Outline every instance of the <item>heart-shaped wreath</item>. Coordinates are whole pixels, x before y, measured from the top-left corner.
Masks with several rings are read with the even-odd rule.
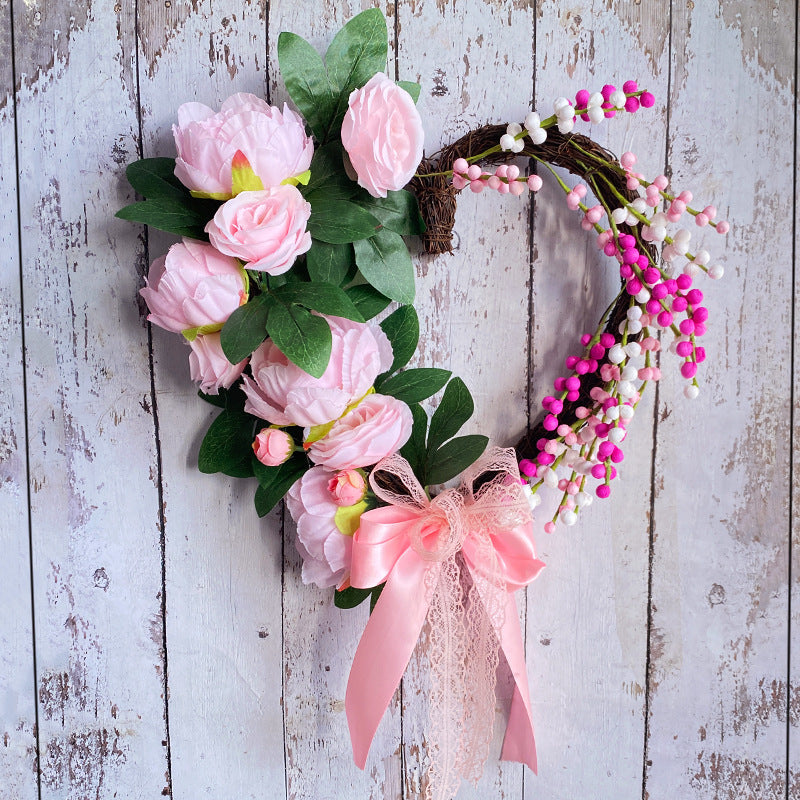
[[[372,738],[426,622],[432,687],[427,797],[451,797],[461,778],[478,779],[486,756],[494,713],[495,672],[502,651],[516,683],[502,756],[536,766],[523,648],[512,593],[532,580],[542,566],[534,554],[531,518],[542,486],[558,488],[563,497],[547,531],[560,521],[570,526],[593,495],[608,497],[629,425],[646,384],[659,379],[660,333],[671,331],[688,397],[696,397],[707,314],[694,276],[722,277],[706,251],[690,252],[688,228],[667,229],[691,214],[696,225],[728,231],[712,206],[694,209],[690,192],[670,193],[665,175],[649,181],[636,172],[633,153],[617,158],[572,128],[578,117],[591,123],[652,106],[655,98],[632,81],[556,100],[552,117],[529,112],[521,124],[490,125],[471,132],[432,157],[423,158],[423,126],[415,105],[420,86],[386,77],[387,31],[382,12],[373,8],[354,17],[334,38],[324,59],[300,35],[281,33],[277,51],[286,89],[302,115],[247,94],[233,95],[217,113],[199,102],[181,105],[173,130],[178,156],[138,160],[127,168],[128,179],[145,200],[123,208],[117,215],[184,237],[152,265],[142,294],[150,309],[148,320],[188,340],[191,377],[200,384],[200,397],[221,408],[199,448],[199,469],[258,481],[254,502],[259,515],[265,515],[285,496],[296,527],[304,581],[335,588],[335,605],[350,608],[370,597],[372,613],[355,655],[345,702],[356,763],[363,768]],[[426,252],[449,252],[457,193],[465,188],[516,195],[542,188],[538,165],[551,171],[583,227],[619,268],[622,285],[593,333],[583,335],[543,404],[544,415],[512,449],[488,448],[485,436],[457,434],[474,410],[465,382],[440,368],[406,368],[417,347],[420,325],[413,306],[415,270],[403,236],[421,236]],[[445,389],[430,419],[419,403]],[[553,167],[561,167],[580,179],[572,189]],[[368,323],[394,302],[400,305],[377,325]],[[440,487],[461,473],[459,488]],[[532,169],[522,175],[519,158]]]

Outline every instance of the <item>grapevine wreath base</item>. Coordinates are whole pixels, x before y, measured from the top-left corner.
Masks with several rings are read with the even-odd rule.
[[[415,105],[420,86],[385,76],[388,48],[385,18],[375,8],[355,16],[334,38],[324,59],[297,34],[281,33],[277,53],[288,93],[300,113],[271,106],[253,95],[235,94],[217,111],[195,102],[180,106],[174,132],[178,158],[147,158],[128,165],[127,178],[144,200],[125,207],[117,215],[184,237],[153,263],[142,292],[154,324],[183,335],[190,348],[190,370],[203,398],[221,409],[199,448],[200,470],[256,480],[255,509],[263,517],[284,497],[296,525],[304,582],[332,588],[335,605],[350,609],[370,597],[370,616],[355,654],[345,700],[355,761],[362,769],[374,734],[425,626],[431,681],[425,798],[451,798],[462,778],[479,779],[492,737],[496,667],[505,660],[515,680],[502,756],[537,768],[528,685],[514,592],[531,581],[543,566],[535,554],[531,516],[543,487],[561,492],[559,508],[544,529],[573,524],[593,496],[609,497],[630,421],[647,383],[660,379],[660,344],[670,338],[690,397],[695,396],[708,314],[693,278],[702,273],[722,277],[705,250],[690,251],[690,230],[678,226],[683,218],[727,232],[712,206],[695,209],[689,191],[673,195],[663,174],[650,181],[635,171],[635,155],[616,157],[573,129],[578,119],[594,123],[652,106],[655,98],[632,81],[556,100],[552,117],[529,112],[522,123],[484,126],[423,159],[423,127]],[[466,383],[440,368],[405,368],[416,350],[420,325],[413,306],[415,271],[404,237],[420,235],[427,253],[449,252],[458,191],[492,190],[517,196],[544,186],[538,170],[549,170],[583,226],[619,271],[622,286],[593,333],[584,334],[543,405],[544,415],[513,448],[489,447],[485,436],[456,434],[474,411]],[[444,390],[430,419],[419,403]],[[394,302],[400,304],[378,324],[368,322]],[[567,186],[556,166],[579,178],[576,187]],[[460,475],[457,489],[442,486]]]

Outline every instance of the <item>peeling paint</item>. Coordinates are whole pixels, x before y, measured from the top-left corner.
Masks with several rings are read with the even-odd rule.
[[[719,2],[719,9],[726,26],[737,31],[741,38],[741,52],[743,64],[746,68],[749,61],[756,61],[764,74],[768,75],[772,74],[779,83],[787,88],[791,87],[795,74],[794,54],[795,48],[793,14],[797,12],[796,5],[789,0],[759,0],[757,19],[753,15],[753,0],[725,0]]]
[[[92,15],[92,0],[61,0],[57,3],[46,0],[27,0],[24,4],[14,6],[15,20],[17,71],[22,86],[30,88],[47,84],[68,67],[70,55],[70,46],[76,34],[85,28]],[[11,52],[1,50],[4,42],[0,39],[0,52]]]
[[[691,788],[703,793],[702,797],[712,800],[769,800],[783,800],[786,796],[786,764],[769,764],[749,759],[733,757],[715,752],[700,751],[697,755],[697,767],[690,781]]]
[[[69,799],[107,796],[105,790],[113,792],[115,774],[127,761],[128,748],[122,732],[115,728],[103,728],[76,730],[68,734],[51,738],[44,745],[41,775],[42,785],[51,790],[69,789]]]
[[[212,78],[221,67],[232,81],[241,68],[246,68],[249,75],[253,70],[251,54],[248,49],[237,45],[237,38],[240,34],[238,21],[251,13],[254,6],[259,10],[259,19],[263,20],[267,4],[244,0],[240,4],[241,12],[226,13],[219,21],[210,19],[210,7],[196,0],[188,2],[164,2],[148,3],[142,8],[139,21],[140,47],[148,78],[154,78],[161,62],[171,45],[187,32],[193,17],[201,15],[196,25],[191,28],[192,33],[201,41],[191,41],[191,47],[207,54],[205,61],[208,76]]]

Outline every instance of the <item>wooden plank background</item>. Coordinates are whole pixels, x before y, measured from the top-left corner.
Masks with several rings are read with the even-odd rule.
[[[416,798],[424,768],[425,678],[415,659],[383,722],[363,774],[352,765],[343,707],[347,671],[367,611],[339,612],[326,592],[302,585],[291,520],[278,511],[259,522],[248,482],[200,475],[194,467],[202,431],[211,416],[188,381],[186,350],[174,336],[147,327],[136,292],[149,262],[170,240],[112,218],[113,210],[133,199],[123,169],[135,157],[173,153],[170,129],[178,103],[193,99],[216,105],[236,90],[255,92],[280,105],[286,98],[275,59],[278,32],[293,29],[322,49],[347,18],[375,2],[182,0],[0,0],[0,238],[3,341],[0,392],[0,792],[2,800],[333,798]],[[800,461],[800,371],[795,318],[800,309],[795,268],[798,247],[797,6],[789,0],[536,0],[382,0],[390,32],[390,74],[420,82],[428,152],[481,123],[522,119],[531,106],[546,113],[555,97],[633,77],[657,94],[656,108],[593,128],[592,134],[617,153],[632,148],[649,174],[664,170],[732,221],[732,233],[707,244],[727,269],[723,282],[705,285],[711,316],[701,397],[685,401],[673,356],[663,355],[664,380],[637,415],[614,499],[593,505],[575,528],[536,534],[547,569],[520,599],[540,758],[540,775],[497,761],[500,735],[479,787],[463,786],[458,798],[564,800],[787,800],[800,797]],[[465,378],[477,401],[472,428],[507,444],[523,429],[573,342],[605,306],[615,278],[547,177],[537,199],[468,195],[460,203],[454,256],[416,258],[423,337],[416,363],[446,367]]]

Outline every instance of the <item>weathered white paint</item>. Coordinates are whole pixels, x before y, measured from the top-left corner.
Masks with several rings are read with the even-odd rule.
[[[254,482],[200,474],[196,468],[199,443],[217,410],[199,400],[189,379],[188,350],[176,336],[153,327],[157,407],[162,455],[166,546],[167,635],[172,796],[183,799],[232,797],[265,800],[284,796],[281,691],[281,555],[280,520],[275,514],[260,522],[253,508]],[[140,83],[144,156],[175,154],[170,128],[180,102],[191,99],[216,107],[233,92],[246,91],[263,96],[267,82],[263,48],[266,20],[259,4],[247,3],[221,8],[206,2],[193,7],[177,4],[145,6],[140,18]],[[150,235],[149,258],[162,254],[174,239]]]
[[[29,562],[29,546],[25,420],[23,372],[23,349],[20,281],[19,276],[13,81],[11,58],[0,61],[0,251],[5,254],[3,267],[0,271],[0,295],[4,300],[0,313],[0,325],[5,345],[0,351],[0,370],[6,378],[0,384],[0,551],[5,555],[0,561],[0,720],[0,786],[11,787],[20,800],[32,800],[37,796],[35,718],[36,693],[33,659],[32,609]],[[11,53],[10,4],[4,0],[0,4],[0,53]]]
[[[280,30],[298,31],[322,49],[345,19],[370,3],[141,3],[136,42],[132,7],[33,0],[15,5],[33,551],[44,798],[175,797],[399,798],[417,796],[423,769],[424,675],[415,659],[399,698],[389,708],[363,775],[352,764],[343,710],[344,686],[367,609],[338,612],[326,592],[302,586],[291,521],[277,512],[259,523],[252,509],[253,483],[195,473],[196,450],[213,410],[196,400],[178,337],[153,332],[157,408],[150,397],[147,338],[134,299],[145,251],[133,225],[110,220],[110,211],[131,199],[121,170],[136,154],[140,107],[145,155],[172,153],[170,129],[178,103],[193,98],[216,105],[233,91],[265,92],[278,104],[285,99],[274,52]],[[617,798],[641,796],[645,740],[649,798],[771,798],[784,789],[787,727],[794,770],[789,797],[799,790],[800,591],[794,596],[794,684],[787,681],[788,445],[780,433],[790,395],[789,374],[768,369],[789,359],[790,268],[793,146],[794,12],[791,2],[672,3],[672,23],[662,2],[483,0],[398,3],[396,52],[400,78],[419,79],[429,150],[478,124],[522,117],[532,99],[545,111],[556,95],[635,76],[670,104],[670,157],[678,182],[715,201],[736,226],[726,245],[727,280],[708,288],[712,314],[704,394],[692,405],[681,397],[674,356],[665,353],[658,409],[653,594],[647,599],[652,397],[631,429],[622,476],[611,503],[595,503],[579,527],[539,538],[547,569],[521,600],[540,756],[540,776],[491,760],[479,788],[464,787],[458,797]],[[454,257],[418,259],[419,294],[424,334],[418,363],[449,367],[466,380],[477,400],[473,429],[510,443],[525,424],[526,380],[530,373],[533,411],[572,344],[613,291],[614,278],[549,180],[535,205],[532,254],[527,199],[464,196],[456,222],[461,244]],[[0,744],[0,799],[35,797],[31,625],[17,271],[13,125],[8,101],[0,112],[0,238],[12,266],[1,274],[8,382],[1,390],[2,430],[16,434],[16,450],[3,451],[0,646],[3,731],[12,735]],[[617,152],[632,148],[652,174],[664,163],[666,113],[658,107],[592,131]],[[164,722],[160,541],[154,411],[160,433],[165,530],[169,727]],[[2,30],[0,81],[10,83],[10,41]],[[646,677],[648,601],[652,612],[651,675]],[[800,542],[794,534],[794,586],[800,586]],[[151,255],[162,253],[169,240],[150,235]],[[393,43],[395,3],[385,3]],[[527,340],[529,290],[532,294],[531,341]],[[570,293],[581,298],[565,310],[559,305]],[[755,360],[751,341],[770,354]],[[644,739],[649,684],[649,739]]]
[[[653,620],[648,789],[651,797],[784,798],[786,790],[787,582],[789,532],[787,511],[790,500],[788,437],[783,433],[791,384],[789,326],[792,307],[791,259],[794,155],[793,131],[794,52],[785,30],[794,30],[794,3],[771,3],[773,12],[743,18],[736,12],[754,12],[756,5],[729,2],[720,13],[708,4],[674,8],[670,137],[670,158],[675,186],[691,186],[699,202],[713,197],[722,215],[731,219],[733,231],[725,240],[708,230],[697,239],[718,251],[724,246],[725,280],[709,289],[709,361],[702,367],[703,391],[696,403],[686,409],[674,368],[666,369],[660,396],[654,510]],[[720,124],[702,125],[709,112]]]
[[[465,427],[464,433],[485,433],[497,445],[512,445],[527,423],[526,401],[529,255],[529,198],[502,197],[491,191],[477,197],[467,192],[462,196],[455,224],[455,254],[419,259],[417,290],[422,336],[415,363],[448,368],[465,380],[475,400],[475,414]],[[533,32],[533,12],[509,1],[475,9],[474,15],[454,15],[451,6],[407,0],[398,6],[399,51],[398,78],[420,81],[422,88],[419,106],[426,132],[427,155],[486,122],[516,119],[532,101],[533,75],[530,47],[523,45]],[[428,724],[427,689],[427,658],[417,653],[403,682],[403,746],[406,796],[417,796],[427,764],[422,745]],[[459,796],[466,798],[519,796],[522,788],[522,766],[498,762],[511,693],[506,685],[496,720],[492,755],[476,788],[464,784]],[[508,47],[512,18],[519,47]],[[503,92],[497,92],[498,77],[502,80]]]
[[[793,371],[794,390],[793,395],[794,404],[792,514],[792,528],[790,532],[792,539],[791,603],[790,642],[790,670],[787,697],[787,707],[789,746],[789,777],[790,797],[800,794],[800,505],[800,451],[797,446],[800,441],[800,348],[795,344]],[[800,277],[795,272],[794,299],[794,333],[796,344],[800,323]],[[795,197],[794,220],[795,229],[794,254],[800,253],[800,208]],[[795,75],[795,92],[800,71],[800,48],[796,48]],[[794,168],[795,175],[800,164],[800,142],[796,138]],[[795,131],[800,127],[800,108],[796,108]]]
[[[137,238],[128,225],[112,218],[111,211],[132,198],[121,179],[125,163],[136,155],[133,147],[136,118],[132,15],[108,2],[94,2],[91,11],[80,5],[30,3],[14,5],[22,253],[33,556],[42,799],[156,798],[168,784],[165,739],[161,601],[161,560],[157,523],[157,497],[146,339],[135,305]]]
[[[632,797],[641,792],[644,741],[647,596],[653,386],[649,387],[625,442],[625,458],[610,501],[598,501],[582,513],[579,527],[549,536],[540,531],[542,557],[550,566],[529,590],[528,660],[536,672],[542,769],[541,779],[527,783],[527,797],[579,797],[590,785],[596,797]],[[638,155],[641,171],[653,177],[664,169],[663,103],[666,95],[666,49],[655,44],[666,37],[666,20],[651,2],[627,7],[622,17],[603,2],[541,3],[536,30],[536,107],[550,114],[555,97],[572,96],[582,87],[598,92],[606,82],[619,86],[632,77],[660,98],[657,107],[592,126],[591,135],[618,154],[630,149]],[[579,334],[592,331],[619,285],[612,262],[597,250],[593,236],[579,230],[580,216],[566,209],[563,192],[545,170],[541,170],[546,185],[536,200],[532,352],[533,368],[532,401],[537,404],[552,388],[552,380],[563,372],[563,358],[579,351]]]
[[[350,795],[372,800],[401,798],[400,717],[398,699],[392,702],[378,731],[364,773],[354,766],[344,710],[345,689],[352,658],[367,617],[367,608],[363,606],[355,610],[339,610],[332,606],[332,591],[303,585],[300,579],[300,560],[294,545],[294,523],[285,512],[283,608],[284,626],[283,702],[287,760],[286,769],[287,797],[297,800],[311,796],[326,800]],[[282,105],[287,96],[280,77],[277,55],[277,41],[280,30],[288,30],[302,35],[324,52],[336,31],[352,16],[365,8],[377,5],[387,14],[391,4],[368,2],[341,3],[328,0],[316,0],[301,4],[275,4],[270,7],[270,86],[272,102]],[[389,25],[390,49],[393,45],[393,31]]]

